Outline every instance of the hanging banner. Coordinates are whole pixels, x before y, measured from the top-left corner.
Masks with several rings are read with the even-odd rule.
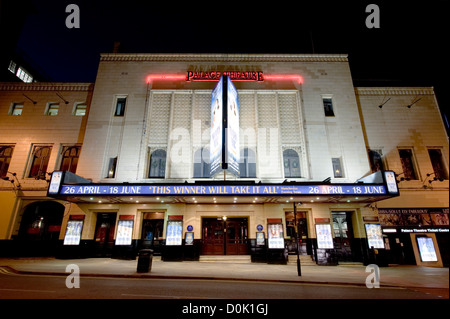
[[[240,158],[239,141],[239,110],[238,93],[228,76],[222,75],[219,81],[213,90],[211,97],[211,120],[210,153],[210,176],[212,177],[223,170],[226,170],[239,177],[239,162]]]
[[[222,169],[223,140],[223,82],[223,78],[222,76],[212,92],[211,97],[211,119],[210,142],[210,176],[212,177],[221,171]]]

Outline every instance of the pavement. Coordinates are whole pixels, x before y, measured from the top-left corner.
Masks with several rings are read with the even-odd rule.
[[[67,265],[76,264],[80,270],[80,276],[99,277],[145,278],[192,279],[261,281],[274,282],[348,285],[366,286],[366,279],[374,272],[369,269],[366,273],[366,266],[359,264],[342,264],[334,266],[305,265],[301,267],[301,276],[298,275],[296,264],[278,265],[262,263],[237,263],[186,261],[161,261],[160,257],[155,256],[152,261],[151,270],[147,272],[137,272],[137,266],[138,260],[127,260],[104,258],[70,259],[40,258],[0,258],[0,272],[11,272],[19,274],[54,275],[68,276],[71,272],[70,268],[66,271]],[[448,299],[449,279],[449,268],[441,268],[405,265],[390,265],[386,267],[379,267],[380,273],[380,287],[420,288],[446,290]]]

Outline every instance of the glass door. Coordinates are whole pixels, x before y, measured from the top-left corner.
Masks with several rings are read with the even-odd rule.
[[[351,244],[353,238],[353,234],[351,218],[351,212],[332,212],[333,225],[334,237],[334,246],[336,250],[338,260],[343,261],[352,261],[352,257]]]
[[[225,244],[224,221],[220,218],[203,218],[202,231],[202,254],[207,255],[224,255],[225,251]]]
[[[114,240],[116,221],[116,213],[97,213],[97,221],[95,235],[95,255],[98,257],[110,257],[112,253],[112,249],[114,245]]]

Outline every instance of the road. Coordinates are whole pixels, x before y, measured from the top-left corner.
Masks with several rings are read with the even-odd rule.
[[[144,278],[80,277],[80,288],[66,288],[66,276],[36,275],[29,275],[17,274],[3,270],[0,274],[0,299],[439,299],[448,298],[448,290],[424,290],[420,291],[401,288],[375,288],[369,289],[363,286],[320,284],[268,282],[229,280],[167,279]]]

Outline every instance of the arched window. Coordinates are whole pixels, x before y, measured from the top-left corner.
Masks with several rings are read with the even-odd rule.
[[[33,177],[37,179],[45,179],[45,176],[51,152],[52,146],[35,146],[33,150],[33,154],[32,159],[30,171],[28,177]]]
[[[161,149],[159,149],[152,152],[150,158],[150,165],[148,177],[151,178],[163,178],[165,177],[166,157],[166,151]]]
[[[80,153],[80,146],[69,146],[71,147],[66,147],[63,149],[60,170],[65,171],[69,171],[75,174],[77,166]]]
[[[209,150],[208,148],[202,148],[198,150],[197,150],[194,155],[194,172],[193,177],[196,178],[209,178],[210,176],[210,166],[209,159],[210,155]]]
[[[7,145],[9,146],[0,146],[0,177],[6,177],[10,163],[14,147],[15,146],[11,146]]]
[[[294,178],[301,178],[300,162],[298,154],[295,150],[291,149],[287,149],[283,151],[284,170],[284,174],[287,179],[287,177]]]
[[[246,148],[245,148],[241,150],[239,167],[240,169],[240,177],[243,178],[247,177],[248,178],[256,178],[256,157],[255,153],[252,149]]]

